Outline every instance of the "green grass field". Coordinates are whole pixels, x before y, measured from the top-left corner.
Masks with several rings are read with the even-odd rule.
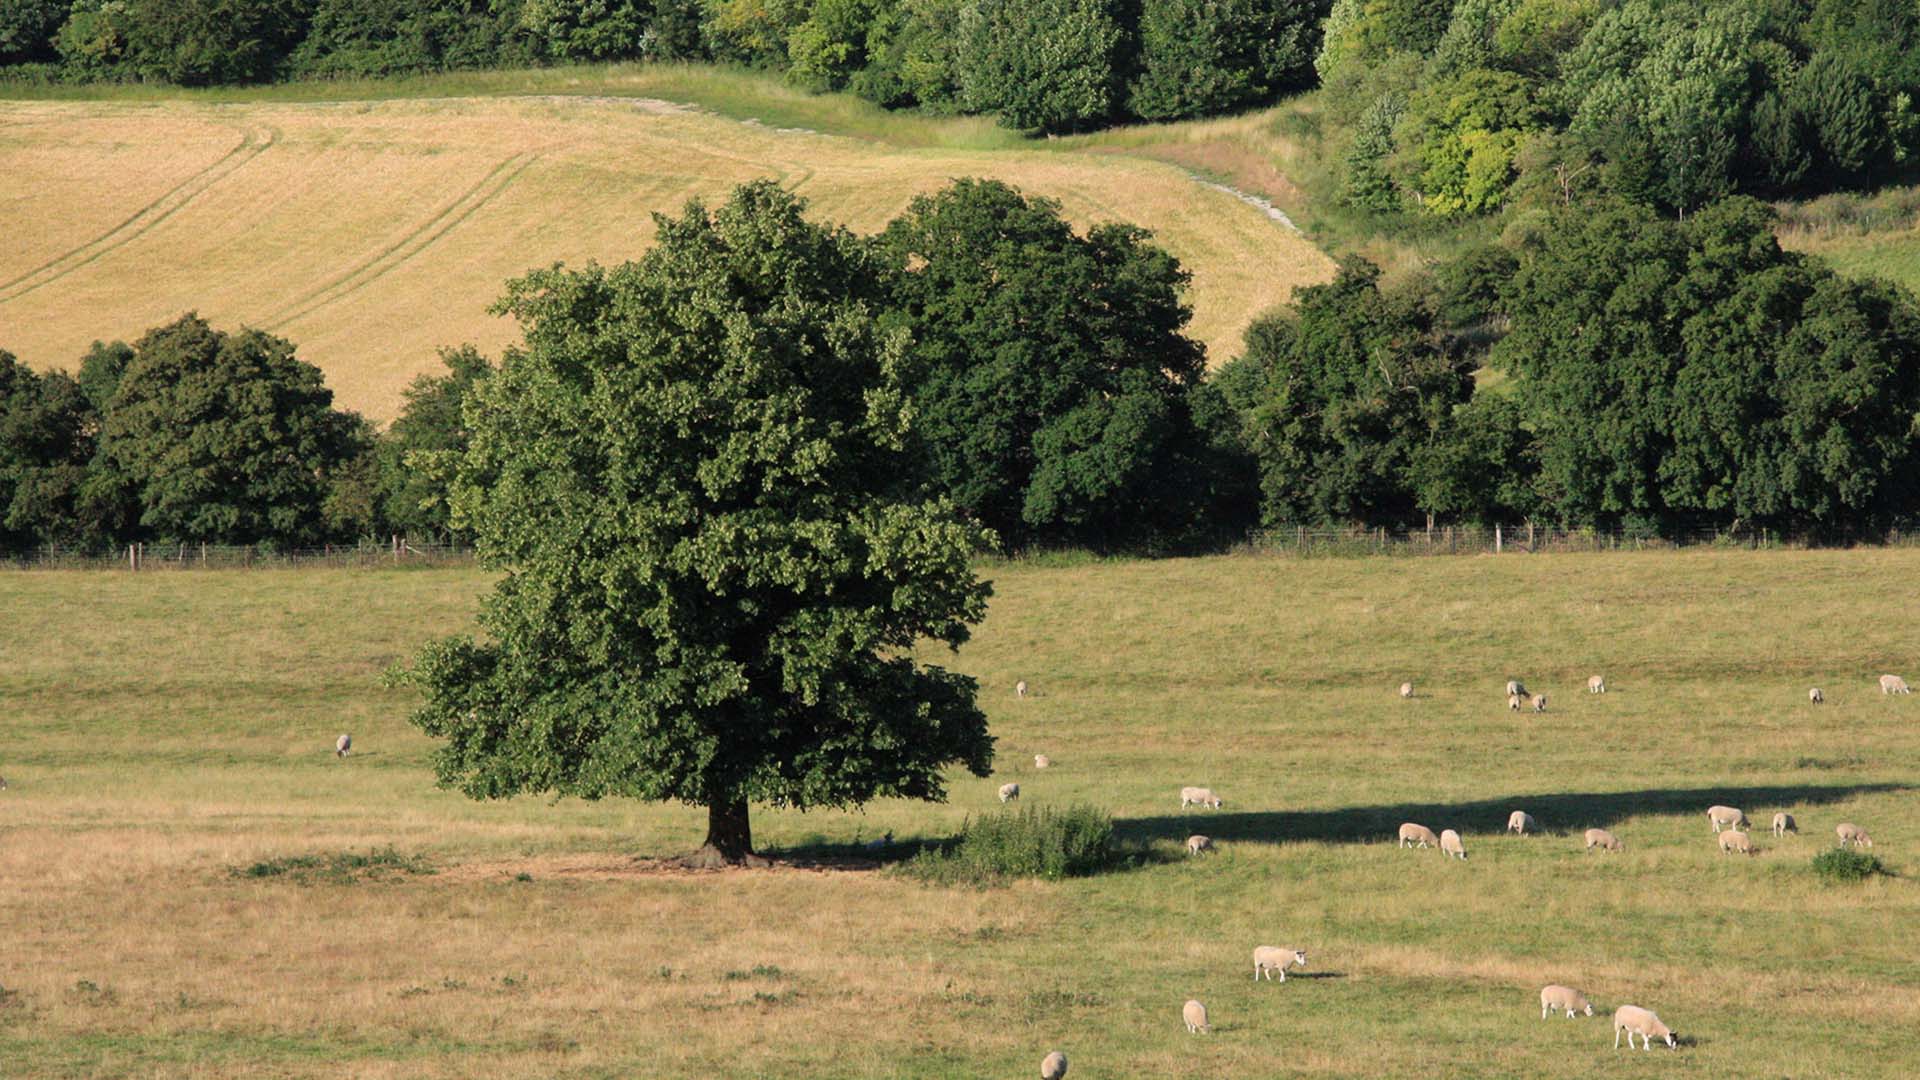
[[[1094,802],[1166,858],[1096,878],[980,890],[934,888],[888,872],[841,865],[689,875],[650,861],[696,845],[705,817],[693,808],[530,798],[481,805],[432,786],[427,740],[405,724],[410,692],[380,688],[379,672],[430,637],[465,628],[488,576],[476,570],[0,573],[0,775],[0,1072],[8,1076],[747,1076],[831,1078],[1032,1076],[1047,1049],[1065,1048],[1077,1077],[1904,1077],[1920,1062],[1919,699],[1881,696],[1874,677],[1915,666],[1910,595],[1920,552],[1702,552],[1301,561],[1274,557],[988,566],[997,589],[988,620],[953,662],[977,676],[999,745],[994,778],[957,777],[950,805],[879,803],[863,813],[756,813],[758,843],[788,855],[894,832],[901,841],[949,836],[1012,778],[1029,804]],[[1845,819],[1866,826],[1895,877],[1822,885],[1808,867]],[[432,874],[250,876],[249,866],[388,849]],[[1684,1037],[1681,1051],[1614,1051],[1608,1016],[1622,1002],[1652,1007]],[[1718,853],[1702,811],[1715,801],[1745,808],[1762,851],[1750,859]],[[1258,943],[1308,949],[1307,977],[1254,985],[1248,953]],[[1465,833],[1466,863],[1392,845],[1403,819]],[[1541,1022],[1538,987],[1557,980],[1586,989],[1601,1016]],[[1514,675],[1551,697],[1545,715],[1508,713],[1501,684]],[[1210,784],[1227,800],[1218,813],[1177,808],[1181,785]],[[1590,824],[1614,829],[1626,852],[1586,855],[1576,837]],[[1208,1003],[1215,1033],[1188,1037],[1178,1015],[1189,996]],[[1195,861],[1176,854],[1189,832],[1216,836],[1220,852]],[[1501,836],[1513,808],[1531,810],[1547,835]],[[1764,832],[1774,810],[1795,812],[1804,832],[1776,841]],[[353,757],[330,753],[339,731],[354,733]],[[1611,692],[1581,692],[1596,671]]]

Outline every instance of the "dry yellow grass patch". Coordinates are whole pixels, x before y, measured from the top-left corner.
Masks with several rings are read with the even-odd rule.
[[[437,369],[436,348],[471,341],[493,351],[515,337],[513,326],[483,313],[506,279],[550,262],[621,261],[642,252],[652,236],[651,212],[675,210],[693,195],[717,202],[733,184],[768,175],[810,198],[814,215],[876,231],[914,196],[966,175],[993,176],[1059,200],[1076,224],[1116,220],[1145,226],[1193,272],[1194,330],[1216,363],[1237,352],[1241,333],[1255,315],[1332,272],[1323,253],[1261,212],[1162,163],[1118,155],[1021,150],[898,149],[867,140],[769,128],[646,100],[531,96],[352,103],[0,103],[0,236],[0,345],[40,368],[72,366],[93,339],[127,338],[192,308],[222,326],[244,323],[288,336],[324,371],[342,406],[390,419],[411,376]]]

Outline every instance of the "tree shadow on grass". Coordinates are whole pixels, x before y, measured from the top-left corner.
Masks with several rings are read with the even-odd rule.
[[[1659,815],[1698,816],[1704,825],[1706,808],[1719,803],[1744,810],[1757,831],[1764,831],[1774,809],[1823,805],[1863,795],[1914,790],[1911,784],[1882,782],[1850,785],[1786,785],[1643,790],[1600,793],[1526,794],[1460,803],[1413,802],[1322,811],[1203,811],[1116,820],[1116,834],[1130,841],[1180,840],[1199,831],[1218,841],[1249,842],[1315,841],[1354,842],[1393,841],[1402,822],[1417,822],[1436,830],[1452,828],[1466,834],[1503,832],[1510,812],[1523,809],[1535,817],[1543,831],[1574,835],[1587,828],[1608,827],[1630,816]]]

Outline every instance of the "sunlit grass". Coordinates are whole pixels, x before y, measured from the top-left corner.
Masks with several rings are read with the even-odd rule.
[[[650,860],[697,845],[705,817],[696,808],[533,798],[478,804],[434,787],[405,691],[381,688],[378,674],[431,636],[465,629],[487,576],[474,570],[0,574],[0,698],[8,710],[0,798],[0,1052],[7,1076],[599,1075],[966,1078],[1030,1074],[1051,1047],[1098,1076],[1582,1077],[1619,1071],[1747,1077],[1909,1076],[1920,1006],[1912,837],[1920,832],[1920,702],[1878,694],[1878,673],[1914,670],[1907,597],[1920,552],[1887,550],[1366,559],[996,562],[990,619],[951,663],[976,675],[999,742],[995,777],[956,776],[950,804],[879,803],[862,813],[756,811],[756,840],[777,853],[845,852],[892,831],[898,852],[953,834],[1012,778],[1030,807],[1087,804],[1114,814],[1123,845],[1156,856],[1096,877],[953,890],[844,867],[700,875],[663,872]],[[1891,876],[1828,885],[1811,867],[1841,819],[1866,825]],[[1692,1042],[1679,1054],[1615,1055],[1604,1015],[1627,1001],[1651,1007]],[[1742,806],[1759,828],[1753,859],[1720,855],[1701,811],[1715,801]],[[362,858],[432,869],[335,882],[248,874],[250,866],[353,865]],[[1409,818],[1466,835],[1466,863],[1392,846],[1393,827]],[[1254,986],[1248,954],[1256,943],[1308,949],[1307,978]],[[1585,988],[1602,1018],[1541,1023],[1535,995],[1550,980]],[[1500,687],[1511,675],[1550,695],[1546,714],[1509,714]],[[1177,1009],[1194,995],[1208,1002],[1216,1034],[1188,1038]],[[1218,813],[1178,809],[1181,785],[1210,784],[1227,800]],[[1577,837],[1590,824],[1615,830],[1625,852],[1587,855]],[[1500,833],[1510,809],[1530,809],[1548,832],[1525,839]],[[1762,835],[1775,808],[1796,814],[1799,836]],[[1218,853],[1188,859],[1180,845],[1194,831],[1216,837]],[[357,753],[336,760],[332,741],[351,730]],[[1596,671],[1611,692],[1581,692]]]

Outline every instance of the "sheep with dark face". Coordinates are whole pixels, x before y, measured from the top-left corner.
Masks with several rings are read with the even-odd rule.
[[[998,792],[999,802],[1005,803],[1020,798],[1020,785],[1016,783],[1008,783],[1000,787]]]
[[[352,744],[351,734],[342,733],[336,741],[336,757],[343,757],[350,753]]]
[[[1544,987],[1540,993],[1541,1019],[1547,1019],[1551,1011],[1556,1008],[1563,1011],[1566,1019],[1574,1019],[1577,1013],[1584,1011],[1584,1015],[1592,1016],[1594,1012],[1593,1007],[1579,990],[1557,984]]]
[[[1653,1038],[1660,1037],[1669,1048],[1675,1048],[1677,1044],[1674,1032],[1650,1010],[1630,1005],[1622,1005],[1616,1012],[1614,1020],[1616,1035],[1614,1047],[1618,1049],[1621,1032],[1627,1033],[1629,1050],[1633,1045],[1633,1036],[1637,1034],[1643,1039],[1644,1049],[1649,1049]]]
[[[1288,968],[1293,966],[1304,967],[1308,961],[1306,951],[1283,947],[1260,946],[1253,950],[1254,979],[1258,981],[1264,977],[1270,981],[1276,970],[1282,982],[1286,981]]]
[[[1063,1080],[1068,1070],[1068,1059],[1064,1053],[1056,1050],[1048,1054],[1041,1064],[1040,1073],[1042,1080]]]

